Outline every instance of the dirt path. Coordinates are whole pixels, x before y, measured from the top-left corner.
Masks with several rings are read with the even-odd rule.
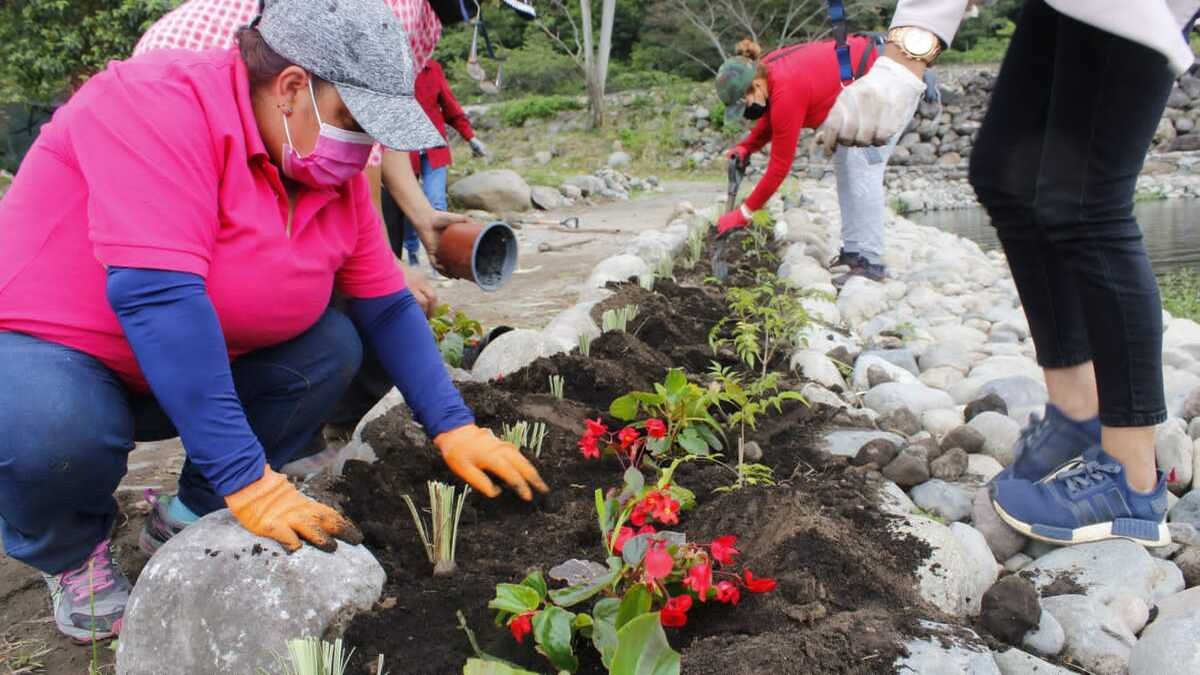
[[[526,225],[519,231],[521,265],[512,282],[498,293],[488,294],[463,281],[441,281],[438,288],[442,301],[467,311],[489,328],[500,323],[520,327],[540,328],[557,312],[572,305],[595,262],[620,251],[637,232],[664,227],[678,202],[688,201],[698,207],[707,204],[723,187],[714,183],[668,183],[664,192],[641,196],[627,202],[616,202],[574,208],[543,215],[556,221],[569,216],[579,217],[581,228],[622,230],[619,234],[563,233],[548,226]],[[37,572],[6,556],[0,556],[0,675],[19,671],[19,656],[49,649],[37,661],[44,665],[40,672],[57,674],[86,673],[92,649],[75,645],[55,631],[44,584]],[[183,458],[182,447],[177,439],[153,444],[141,444],[129,457],[129,472],[117,491],[122,513],[116,532],[117,554],[127,574],[134,578],[148,559],[137,548],[137,538],[146,510],[141,496],[147,488],[172,493]],[[98,650],[98,662],[112,673],[113,652],[104,644]],[[538,252],[539,243],[557,246],[584,240],[589,242],[560,252]]]

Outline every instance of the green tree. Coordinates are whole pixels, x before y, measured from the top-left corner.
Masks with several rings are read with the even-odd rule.
[[[0,4],[0,103],[26,102],[33,103],[48,103],[65,97],[86,78],[102,69],[108,61],[128,57],[140,36],[151,23],[178,4],[178,0],[10,0]]]

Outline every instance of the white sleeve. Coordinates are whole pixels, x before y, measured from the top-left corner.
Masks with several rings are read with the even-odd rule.
[[[900,0],[892,19],[891,27],[913,26],[925,29],[937,35],[948,49],[967,10],[968,0]]]

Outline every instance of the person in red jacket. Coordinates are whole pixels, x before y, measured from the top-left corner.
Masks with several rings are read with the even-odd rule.
[[[763,56],[761,47],[750,39],[737,45],[737,55],[723,63],[716,82],[719,96],[727,107],[727,124],[741,117],[757,122],[751,133],[729,153],[745,166],[751,155],[771,143],[768,170],[742,206],[723,216],[718,223],[718,237],[747,225],[753,212],[762,208],[788,176],[795,158],[802,128],[816,129],[826,118],[843,86],[833,40],[789,46]],[[863,276],[879,282],[887,274],[882,262],[885,203],[883,181],[887,161],[900,134],[896,134],[886,146],[875,148],[839,147],[834,160],[843,228],[843,248],[831,266],[847,265],[851,272],[833,281],[839,287],[852,276]],[[855,35],[848,38],[852,61],[859,76],[875,65],[878,43],[873,36]]]
[[[486,147],[475,135],[467,115],[453,94],[442,67],[436,60],[430,59],[418,74],[415,85],[415,97],[440,133],[448,140],[447,125],[453,127],[469,144],[474,155],[478,157],[486,155]],[[445,210],[448,206],[446,193],[448,168],[452,162],[451,150],[448,145],[410,154],[414,173],[419,176],[425,196],[434,209]],[[416,230],[403,215],[400,209],[386,195],[384,210],[390,237],[395,242],[402,236],[410,264],[417,265],[421,243]]]

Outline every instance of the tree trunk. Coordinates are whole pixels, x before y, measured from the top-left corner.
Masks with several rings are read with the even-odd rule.
[[[592,128],[601,128],[604,124],[604,98],[611,51],[616,0],[602,0],[599,45],[595,43],[591,0],[580,0],[581,18],[583,36],[584,68],[589,103],[590,123]]]

